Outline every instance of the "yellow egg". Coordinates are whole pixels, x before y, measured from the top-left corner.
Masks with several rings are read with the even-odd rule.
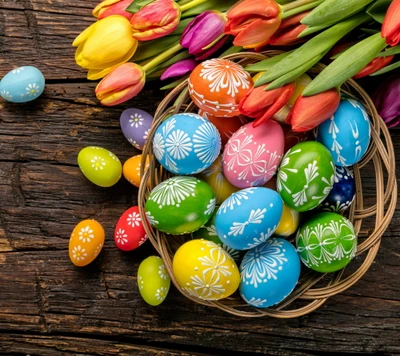
[[[87,265],[94,261],[101,251],[104,244],[105,234],[103,227],[96,220],[92,220],[84,220],[77,224],[71,235],[69,243],[69,256],[71,261],[75,266],[82,267]]]
[[[178,285],[185,291],[192,296],[205,300],[217,300],[228,297],[236,291],[239,286],[240,280],[240,276],[238,268],[231,256],[220,246],[210,241],[196,239],[185,243],[178,249],[173,259],[173,271]]]
[[[285,204],[283,204],[283,210],[281,219],[276,230],[274,234],[280,236],[286,237],[291,235],[295,233],[297,231],[299,224],[299,212],[296,211],[292,209]]]
[[[137,187],[139,187],[140,186],[141,178],[140,174],[141,166],[142,155],[138,155],[128,159],[124,164],[123,167],[123,174],[126,179],[132,184]],[[149,159],[147,156],[146,161],[146,169],[149,165]]]

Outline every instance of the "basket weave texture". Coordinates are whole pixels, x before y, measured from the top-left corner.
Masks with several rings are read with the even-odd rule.
[[[150,241],[162,258],[174,284],[183,295],[197,303],[218,308],[234,315],[245,317],[258,317],[267,316],[279,318],[295,318],[309,313],[320,307],[331,297],[346,290],[356,283],[367,271],[373,262],[378,252],[383,234],[390,223],[396,207],[397,197],[397,186],[395,172],[395,161],[394,150],[389,131],[377,111],[369,96],[354,80],[350,79],[341,87],[341,92],[356,99],[362,103],[371,117],[371,144],[366,154],[360,162],[352,167],[356,183],[356,196],[347,216],[354,225],[359,241],[356,257],[346,268],[334,273],[324,274],[311,271],[304,267],[298,284],[292,293],[281,303],[271,308],[259,309],[247,305],[237,293],[230,297],[219,301],[207,301],[190,296],[178,286],[173,274],[172,261],[174,254],[181,244],[188,240],[192,236],[174,236],[165,234],[149,226],[145,217],[144,206],[150,191],[159,184],[173,175],[161,168],[154,155],[151,142],[157,127],[170,115],[183,112],[197,112],[197,108],[192,102],[188,93],[187,79],[166,96],[156,111],[152,128],[149,134],[148,142],[143,151],[143,159],[149,154],[150,164],[147,170],[143,172],[144,162],[142,162],[142,183],[139,190],[138,203],[142,219],[145,223],[145,229]],[[243,65],[252,64],[281,53],[277,51],[268,51],[260,54],[254,53],[241,53],[224,57]],[[363,175],[375,181],[375,190],[369,189],[363,193],[362,180]],[[314,76],[324,68],[323,64],[318,64],[308,72],[309,76]],[[367,195],[369,205],[365,206],[363,195]],[[367,228],[362,226],[369,220]]]

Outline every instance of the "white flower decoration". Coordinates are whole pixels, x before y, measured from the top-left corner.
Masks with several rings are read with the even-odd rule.
[[[83,243],[90,242],[92,238],[93,240],[95,236],[94,237],[93,230],[89,227],[91,226],[86,226],[80,230],[78,234],[79,236],[79,240],[83,241],[81,242]]]
[[[128,242],[128,236],[125,231],[124,229],[119,228],[117,232],[116,233],[116,239],[117,243],[123,245]]]
[[[78,261],[84,261],[87,256],[86,250],[84,249],[79,245],[74,247],[72,253],[73,258]]]
[[[143,123],[144,119],[141,114],[136,113],[132,115],[130,115],[130,117],[129,122],[131,126],[131,127],[140,128],[138,127],[143,125]]]
[[[34,97],[38,95],[40,90],[40,87],[35,83],[31,84],[28,84],[28,85],[25,90],[26,90],[26,95],[29,95],[30,97]]]
[[[135,212],[134,212],[130,214],[129,214],[127,219],[128,225],[133,227],[136,226],[140,226],[140,225],[142,221],[139,213]]]
[[[157,289],[155,296],[158,299],[156,300],[163,301],[166,297],[168,292],[168,288],[164,287],[160,287],[162,288]]]
[[[102,170],[106,165],[104,158],[97,156],[96,156],[91,160],[92,166],[92,168],[96,170],[94,171]]]

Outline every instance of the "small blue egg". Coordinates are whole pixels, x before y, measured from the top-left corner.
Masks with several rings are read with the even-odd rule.
[[[358,101],[351,99],[342,99],[337,110],[331,118],[327,120],[317,127],[316,132],[316,140],[326,146],[330,151],[334,159],[335,166],[350,166],[360,161],[366,152],[370,143],[371,133],[371,129],[369,116],[364,107]]]
[[[356,192],[356,188],[355,181],[353,174],[350,170],[345,167],[340,167],[336,166],[335,174],[334,183],[333,187],[329,194],[320,207],[322,211],[328,211],[335,212],[341,214],[350,207],[355,197]]]
[[[277,192],[268,188],[260,187],[254,187],[241,190],[231,195],[222,203],[217,212],[215,220],[215,226],[218,237],[226,245],[237,250],[246,250],[254,247],[266,241],[276,230],[281,218],[283,210],[283,203],[281,198]]]
[[[300,259],[294,246],[286,240],[281,238],[271,238],[264,243],[248,251],[244,257],[240,266],[241,280],[239,290],[242,298],[250,305],[259,308],[265,308],[270,307],[284,300],[294,289],[299,279],[300,273]]]
[[[157,159],[163,167],[174,174],[189,175],[199,173],[210,166],[216,159],[220,153],[221,145],[221,140],[219,132],[213,124],[207,120],[196,114],[186,113],[174,115],[165,120],[156,130],[153,140],[153,147],[154,153]]]
[[[43,93],[45,85],[45,79],[40,70],[32,66],[23,66],[15,69],[6,74],[0,83],[0,96],[7,101],[15,103],[23,103],[31,101],[39,97]]]

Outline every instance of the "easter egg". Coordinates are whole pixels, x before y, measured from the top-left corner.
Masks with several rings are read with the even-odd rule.
[[[125,251],[130,251],[135,249],[143,244],[147,239],[146,233],[141,219],[138,206],[134,206],[125,211],[119,219],[116,225],[114,235],[114,240],[116,245],[120,250]]]
[[[224,174],[230,183],[237,187],[242,188],[257,186],[263,186],[276,172],[284,152],[284,136],[283,131],[279,124],[273,121],[269,121],[254,129],[251,122],[243,126],[230,138],[223,152],[223,168]]]
[[[197,107],[206,112],[217,117],[231,117],[240,115],[239,106],[240,101],[254,85],[251,76],[238,64],[226,59],[215,58],[203,62],[196,67],[190,75],[188,83],[189,93],[193,101]]]
[[[140,187],[141,177],[140,173],[141,167],[142,155],[137,155],[135,156],[130,158],[124,163],[123,168],[123,174],[126,179],[133,185],[137,187]],[[146,157],[146,164],[145,168],[148,168],[149,164],[149,159],[150,158]]]
[[[312,141],[308,141],[297,144],[288,151],[283,158],[278,171],[277,185],[278,191],[285,203],[291,208],[300,212],[304,212],[312,209],[318,206],[327,196],[332,188],[334,181],[335,168],[332,157],[328,150],[320,143]]]
[[[124,136],[136,149],[142,150],[144,146],[147,141],[148,135],[153,121],[153,117],[145,111],[134,108],[129,108],[122,112],[120,119],[120,126]]]
[[[214,211],[216,203],[214,192],[208,184],[194,177],[176,176],[162,182],[152,190],[147,200],[145,207],[146,215],[148,220],[151,225],[159,230],[169,234],[183,234],[195,231],[205,224],[211,217]]]
[[[215,225],[218,236],[223,243],[232,248],[239,250],[244,250],[252,248],[266,241],[274,232],[278,225],[282,215],[283,205],[282,200],[276,191],[266,188],[259,187],[244,189],[232,194],[229,198],[225,200],[219,208],[217,214],[215,221]]]
[[[76,225],[71,235],[69,243],[69,257],[71,261],[75,266],[82,267],[87,265],[94,261],[101,251],[105,240],[105,233],[103,227],[95,220],[84,220]]]
[[[344,217],[338,214],[330,212],[323,212],[315,215],[303,224],[296,235],[296,245],[302,262],[309,268],[318,272],[326,273],[338,271],[346,266],[354,258],[357,248],[357,237],[352,223]]]
[[[179,287],[190,295],[205,300],[219,300],[227,297],[233,294],[239,286],[240,278],[238,267],[230,255],[220,246],[211,241],[201,240],[196,239],[187,242],[180,247],[175,254],[173,260],[173,272]]]
[[[218,131],[212,123],[196,114],[184,113],[174,115],[165,120],[157,129],[153,141],[153,147],[154,153],[157,159],[162,166],[172,173],[186,175],[195,174],[199,173],[211,165],[219,155],[221,147],[221,140]]]
[[[214,162],[211,166],[207,168],[198,175],[198,177],[208,183],[211,187],[215,193],[216,199],[216,204],[221,204],[225,200],[233,193],[240,189],[231,184],[225,177],[223,173],[222,164],[222,156],[220,155]]]
[[[335,166],[350,166],[360,161],[368,149],[371,137],[371,129],[369,116],[364,107],[358,101],[351,99],[342,99],[338,108],[332,117],[321,124],[316,129],[316,140],[320,142],[329,149],[333,157]]]
[[[120,161],[116,155],[106,149],[100,147],[90,146],[84,148],[79,152],[77,161],[82,172],[89,181],[101,187],[110,187],[116,184],[119,180],[122,174],[122,166]]]
[[[355,197],[356,191],[356,187],[354,178],[353,174],[350,170],[345,167],[336,166],[335,176],[334,181],[333,187],[327,197],[321,205],[321,210],[325,211],[329,211],[336,212],[341,214],[350,207]]]
[[[23,103],[31,101],[39,97],[43,93],[45,86],[45,79],[41,71],[35,67],[31,66],[23,66],[15,69],[6,74],[0,82],[0,94],[2,98],[10,102],[17,103]]]
[[[240,266],[241,281],[239,290],[242,298],[250,305],[259,308],[265,308],[270,307],[284,300],[294,289],[299,279],[300,271],[300,260],[296,250],[291,243],[282,238],[271,238],[264,243],[248,251],[245,255]]]
[[[145,302],[152,306],[160,305],[166,298],[168,294],[170,286],[170,279],[165,266],[161,258],[156,256],[150,256],[140,263],[137,275],[137,281],[140,293]]]
[[[293,234],[297,231],[299,224],[299,212],[289,207],[285,204],[283,204],[283,208],[282,215],[277,228],[274,234],[280,236],[287,237]]]

